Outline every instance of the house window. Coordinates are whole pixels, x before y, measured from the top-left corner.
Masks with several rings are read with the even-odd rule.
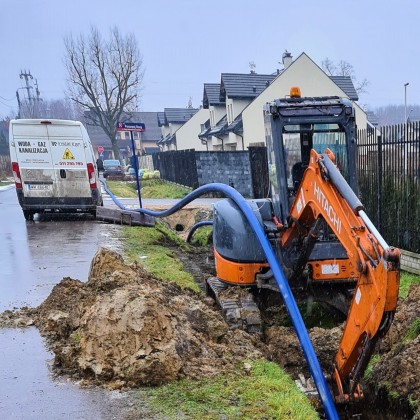
[[[230,104],[228,106],[228,123],[230,124],[232,123],[234,119],[233,118],[233,106],[234,105]]]

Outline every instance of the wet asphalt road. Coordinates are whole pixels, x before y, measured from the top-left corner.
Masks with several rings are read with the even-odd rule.
[[[6,189],[0,187],[0,312],[26,306],[34,307],[43,302],[55,285],[65,276],[86,282],[91,261],[99,246],[103,246],[118,251],[122,248],[118,238],[121,226],[97,222],[90,216],[77,216],[65,219],[56,216],[42,217],[36,216],[35,221],[26,222],[19,206],[14,188]],[[116,391],[108,391],[98,388],[81,388],[65,378],[53,378],[50,367],[53,356],[45,347],[36,327],[30,327],[25,329],[0,329],[0,419],[11,420],[105,419],[122,419],[138,401],[132,397],[135,392],[123,393]],[[143,208],[170,207],[179,200],[142,200]],[[139,199],[121,199],[122,203],[129,208],[139,208]],[[204,199],[198,198],[191,205],[210,205],[218,199]],[[106,194],[103,201],[107,207],[116,207]]]
[[[16,197],[15,189],[0,190],[0,312],[24,306],[37,306],[47,297],[53,286],[66,276],[86,281],[91,260],[99,246],[105,246],[118,251],[120,244],[116,237],[121,227],[117,225],[104,224],[93,220],[90,216],[76,217],[65,220],[54,217],[44,218],[26,223]],[[0,419],[12,420],[16,419],[117,419],[122,418],[125,408],[130,406],[128,394],[124,393],[106,391],[98,388],[90,389],[82,389],[65,378],[53,379],[50,368],[52,354],[45,349],[43,341],[35,327],[24,329],[0,329]]]

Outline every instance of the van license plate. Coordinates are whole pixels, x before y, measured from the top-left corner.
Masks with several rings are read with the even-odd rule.
[[[28,190],[49,190],[51,189],[51,185],[47,184],[28,184]]]

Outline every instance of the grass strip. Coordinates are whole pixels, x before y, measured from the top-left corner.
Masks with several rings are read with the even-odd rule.
[[[177,259],[174,251],[175,247],[181,250],[181,252],[187,252],[189,248],[187,244],[180,239],[177,235],[165,227],[162,223],[157,221],[155,227],[123,227],[123,234],[125,241],[125,245],[124,252],[127,259],[131,262],[135,260],[146,269],[145,270],[158,279],[175,283],[182,288],[186,288],[198,293],[201,292],[199,288],[191,274],[186,272],[181,262]]]
[[[179,186],[160,179],[153,179],[149,180],[141,180],[140,182],[141,194],[142,198],[149,199],[167,198],[168,199],[179,199],[185,197],[191,190],[185,187]],[[123,198],[134,198],[138,197],[136,186],[136,181],[126,181],[108,180],[107,184],[112,193],[118,197]]]
[[[420,284],[420,276],[418,275],[402,271],[401,274],[400,278],[399,297],[403,298],[407,297],[409,289],[412,284]]]
[[[238,366],[234,372],[221,374],[214,377],[197,381],[191,380],[181,380],[149,391],[153,408],[165,418],[172,419],[186,418],[215,419],[226,418],[230,420],[237,419],[319,419],[318,414],[307,398],[296,386],[290,377],[275,363],[262,360],[248,362],[251,366],[250,374],[246,374],[242,366]]]

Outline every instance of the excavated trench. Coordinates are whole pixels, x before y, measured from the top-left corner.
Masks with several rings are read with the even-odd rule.
[[[213,301],[170,284],[154,279],[137,264],[126,265],[119,254],[100,248],[92,261],[87,283],[66,277],[56,285],[47,299],[37,308],[28,308],[0,314],[0,327],[36,325],[54,354],[54,367],[57,372],[68,374],[86,383],[99,384],[114,389],[159,385],[183,378],[201,378],[227,371],[241,360],[263,358],[276,361],[295,378],[308,379],[310,375],[296,336],[292,328],[276,325],[267,325],[262,337],[238,330],[230,331]],[[378,347],[379,359],[364,385],[366,398],[363,402],[339,408],[340,418],[399,419],[420,416],[420,408],[416,408],[414,402],[420,400],[420,382],[418,378],[420,362],[420,336],[414,339],[405,338],[408,330],[420,312],[420,286],[412,286],[408,298],[400,300],[394,322],[389,333]],[[315,327],[310,329],[310,336],[322,367],[328,373],[342,333],[342,324],[330,329]],[[206,276],[214,274],[209,249],[202,252],[179,255],[186,269],[192,272],[198,282],[202,285]],[[173,221],[174,225],[187,222],[185,217]]]

